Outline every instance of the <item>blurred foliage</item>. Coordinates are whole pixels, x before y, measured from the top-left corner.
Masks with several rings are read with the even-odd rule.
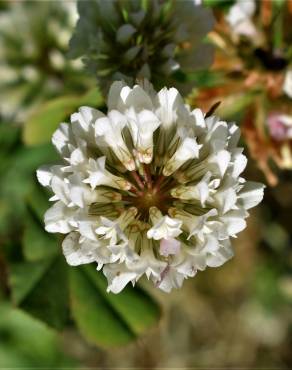
[[[292,67],[292,34],[290,25],[292,18],[292,2],[280,0],[242,0],[230,1],[204,0],[204,4],[213,9],[217,20],[214,30],[209,34],[209,38],[216,47],[215,60],[211,70],[206,77],[207,83],[200,84],[193,91],[188,100],[190,106],[199,106],[206,111],[216,102],[221,102],[216,112],[223,118],[238,121],[242,126],[243,136],[251,157],[255,159],[259,167],[265,175],[269,184],[275,186],[278,181],[279,172],[292,169],[292,141],[290,131],[292,116],[291,102],[292,96],[291,85]],[[286,124],[285,119],[291,123]]]
[[[147,281],[134,289],[129,287],[118,295],[106,293],[106,282],[94,266],[68,267],[61,253],[61,238],[44,232],[43,215],[49,206],[48,195],[36,184],[35,169],[44,163],[55,163],[59,158],[50,144],[50,138],[60,121],[67,121],[69,114],[82,105],[89,105],[104,109],[104,102],[98,89],[79,67],[66,60],[67,44],[73,26],[69,9],[74,2],[1,2],[0,4],[0,48],[1,52],[0,75],[2,80],[0,90],[0,271],[0,367],[46,367],[51,368],[89,366],[148,368],[169,367],[275,367],[288,370],[292,365],[291,347],[292,339],[292,240],[291,225],[292,203],[292,182],[291,171],[281,171],[277,187],[267,187],[264,202],[252,216],[247,230],[240,237],[236,245],[236,257],[219,271],[207,271],[186,283],[182,290],[168,295],[152,290],[149,296]],[[207,98],[206,111],[216,101],[222,101],[216,112],[224,117],[240,121],[252,102],[261,107],[270,107],[272,101],[261,99],[263,93],[256,89],[247,93],[243,86],[243,80],[236,74],[229,74],[227,80],[224,69],[176,76],[182,85],[189,83],[200,87],[201,102]],[[214,8],[216,12],[227,12],[234,1],[203,0],[205,4]],[[263,182],[263,177],[256,167],[258,162],[251,160],[245,177]],[[54,56],[59,55],[55,61],[64,60],[61,64],[54,64]],[[163,310],[164,316],[157,325]]]
[[[7,119],[22,122],[27,118],[28,113],[32,112],[41,103],[53,97],[85,91],[89,83],[82,70],[80,60],[75,63],[66,59],[67,46],[76,18],[74,1],[20,1],[9,3],[0,14],[0,51],[1,55],[0,68],[1,85],[0,90],[0,115]]]
[[[3,302],[0,306],[0,364],[1,368],[25,368],[39,367],[45,365],[50,368],[61,367],[65,367],[76,368],[74,362],[63,354],[59,346],[59,342],[56,334],[42,323],[16,308],[13,308],[10,304]]]
[[[203,4],[208,7],[215,7],[223,10],[224,11],[228,10],[235,2],[235,0],[203,0]]]
[[[83,266],[85,267],[71,269],[70,274],[70,293],[72,305],[72,313],[81,331],[90,342],[106,347],[115,345],[126,344],[139,336],[155,323],[160,314],[159,309],[145,292],[138,288],[134,289],[130,287],[125,288],[121,294],[117,295],[106,292],[107,283],[105,278],[102,274],[98,273],[90,266]]]
[[[28,145],[33,145],[45,143],[50,141],[53,133],[57,128],[60,122],[63,122],[68,116],[68,115],[76,110],[81,106],[96,106],[101,107],[103,100],[99,91],[97,88],[94,88],[82,96],[75,96],[69,95],[53,99],[46,104],[44,104],[30,116],[24,128],[23,135],[24,142]]]

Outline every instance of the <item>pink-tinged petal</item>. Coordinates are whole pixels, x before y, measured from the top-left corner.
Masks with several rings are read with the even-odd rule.
[[[161,255],[165,256],[174,255],[178,254],[180,252],[180,248],[181,244],[178,240],[172,238],[170,239],[162,239],[160,243],[160,247],[159,251]]]

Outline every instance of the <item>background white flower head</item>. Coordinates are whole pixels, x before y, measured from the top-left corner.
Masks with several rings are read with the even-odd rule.
[[[212,63],[214,49],[212,45],[204,42],[205,35],[213,28],[214,20],[212,10],[197,4],[193,1],[172,0],[167,2],[158,0],[150,0],[146,1],[140,0],[93,0],[89,2],[79,1],[78,6],[79,19],[76,25],[75,31],[71,40],[69,55],[73,58],[83,57],[83,61],[87,70],[96,76],[104,90],[114,80],[123,80],[131,84],[138,78],[146,78],[159,86],[164,86],[166,79],[176,71],[187,72],[208,68]]]
[[[24,122],[27,118],[43,101],[75,90],[82,91],[82,87],[87,85],[86,79],[82,80],[82,65],[79,60],[71,61],[66,58],[67,46],[77,17],[77,13],[73,2],[69,1],[54,2],[56,1],[28,2],[10,2],[5,12],[0,11],[0,76],[1,80],[0,95],[0,112],[2,117],[9,121],[18,122]]]
[[[62,123],[53,136],[53,143],[63,159],[63,164],[38,169],[37,175],[41,184],[50,188],[54,194],[51,200],[55,202],[45,215],[46,231],[67,234],[63,242],[63,251],[68,263],[74,265],[96,262],[98,269],[102,269],[108,280],[108,290],[118,294],[130,281],[133,285],[144,274],[158,287],[165,291],[180,287],[184,279],[195,275],[198,270],[221,265],[233,256],[230,238],[245,228],[248,211],[262,200],[264,185],[247,181],[241,175],[248,161],[242,153],[243,149],[237,146],[240,133],[237,125],[227,123],[214,116],[206,117],[200,109],[190,110],[176,89],[163,88],[157,94],[146,80],[144,86],[136,85],[132,88],[119,81],[112,84],[108,98],[108,115],[89,107],[82,107],[71,116],[71,124]]]

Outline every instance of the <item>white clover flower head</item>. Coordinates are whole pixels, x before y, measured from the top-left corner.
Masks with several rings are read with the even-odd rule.
[[[237,0],[234,5],[232,5],[227,14],[225,18],[228,23],[232,29],[232,32],[236,35],[240,35],[252,38],[257,36],[257,31],[252,19],[256,11],[256,0]]]
[[[230,239],[245,228],[249,209],[257,205],[263,198],[263,184],[245,181],[241,175],[247,163],[246,157],[242,153],[243,149],[238,147],[239,129],[235,124],[222,121],[215,116],[206,117],[200,109],[190,110],[176,89],[163,88],[157,94],[148,83],[130,88],[122,82],[114,82],[111,87],[108,98],[108,111],[107,115],[90,107],[82,107],[71,116],[71,124],[62,123],[53,136],[53,142],[63,159],[63,164],[38,169],[37,175],[41,184],[51,189],[54,194],[51,200],[55,202],[45,215],[45,225],[48,232],[67,234],[63,242],[63,251],[68,263],[74,265],[96,262],[98,270],[102,269],[108,280],[108,290],[118,294],[130,281],[133,285],[143,274],[158,287],[167,292],[182,285],[183,280],[195,275],[197,271],[221,265],[233,256]]]
[[[79,19],[73,36],[70,42],[69,55],[73,58],[83,57],[86,69],[97,77],[103,88],[109,85],[114,80],[123,80],[131,84],[138,78],[146,78],[158,85],[177,70],[187,72],[209,67],[213,60],[213,46],[204,42],[204,38],[214,25],[214,18],[211,10],[203,7],[191,1],[172,0],[168,1],[152,0],[145,1],[141,0],[93,0],[89,2],[80,0],[78,4]]]
[[[70,90],[77,89],[85,85],[80,79],[76,78],[76,74],[82,71],[76,62],[71,61],[66,58],[68,42],[74,26],[72,20],[74,4],[70,1],[39,1],[32,4],[28,1],[14,1],[12,2],[0,2],[7,4],[7,8],[0,11],[0,50],[1,60],[0,77],[1,81],[0,98],[0,107],[1,117],[14,122],[25,122],[27,118],[35,108],[35,104],[50,97],[62,95],[62,89]],[[40,36],[39,29],[43,29]],[[38,93],[32,94],[32,90]]]
[[[290,140],[292,139],[292,116],[290,115],[284,114],[281,112],[273,111],[275,112],[270,112],[267,117],[267,123],[268,127],[271,137],[277,141],[281,141]]]

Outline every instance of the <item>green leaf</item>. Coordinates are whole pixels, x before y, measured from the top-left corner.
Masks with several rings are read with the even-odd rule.
[[[0,150],[1,152],[6,151],[10,151],[13,146],[18,142],[20,135],[20,128],[14,126],[10,123],[0,122]]]
[[[127,287],[123,292],[117,295],[106,293],[106,281],[103,275],[95,270],[94,266],[84,266],[77,268],[71,268],[70,275],[70,287],[71,307],[73,316],[81,333],[89,342],[102,347],[107,347],[123,345],[135,339],[141,334],[158,321],[160,314],[159,308],[145,292],[138,288]]]
[[[45,274],[51,264],[51,260],[47,260],[36,263],[30,263],[28,262],[11,264],[10,269],[10,283],[12,290],[12,298],[15,304],[20,304],[33,289],[38,283]]]
[[[60,351],[58,339],[56,334],[42,323],[31,317],[19,309],[13,308],[7,303],[3,302],[0,305],[0,368],[21,368],[25,367],[29,368],[43,366],[51,368],[66,366],[70,366],[71,369],[74,365],[74,361],[70,360]]]
[[[123,321],[113,312],[108,304],[104,299],[93,283],[80,268],[72,268],[70,272],[70,286],[71,308],[72,314],[81,333],[90,343],[103,347],[108,347],[125,344],[136,338],[134,334],[130,331]]]
[[[103,274],[99,273],[90,266],[84,266],[83,268],[86,273],[106,300],[108,301],[111,306],[125,322],[130,329],[137,335],[142,333],[157,322],[160,316],[160,310],[158,306],[146,292],[138,287],[134,288],[128,285],[120,294],[106,293],[107,281]]]
[[[33,262],[39,260],[48,258],[53,256],[57,254],[59,250],[59,243],[56,237],[45,232],[44,227],[32,212],[28,210],[24,223],[24,232],[22,245],[25,258],[29,261]]]
[[[101,94],[95,87],[82,97],[78,96],[69,96],[59,97],[44,104],[28,118],[26,125],[24,126],[23,139],[26,144],[32,146],[50,142],[52,135],[62,121],[66,120],[68,116],[81,106],[86,105],[97,107],[101,106],[103,100]]]
[[[42,228],[44,231],[44,221],[43,223],[45,213],[52,205],[52,204],[49,200],[50,196],[50,192],[43,188],[40,184],[36,183],[37,179],[32,188],[31,192],[27,195],[26,200],[26,202],[31,211],[43,226]]]
[[[207,7],[213,7],[224,10],[224,11],[226,10],[227,11],[235,2],[235,0],[203,0],[203,5]]]
[[[46,195],[43,189],[39,185],[35,183],[30,194],[26,197],[27,211],[24,220],[24,232],[22,242],[23,253],[26,260],[33,262],[39,260],[49,258],[57,254],[60,250],[60,243],[59,238],[52,234],[46,233],[43,218],[44,220],[44,215],[48,208],[51,206],[48,200],[48,195]]]
[[[68,296],[67,267],[62,256],[56,258],[52,258],[48,260],[35,262],[14,264],[11,269],[10,279],[12,291],[12,296],[14,300],[22,308],[29,313],[47,323],[51,326],[59,329],[63,328],[68,319]]]
[[[104,100],[102,95],[98,87],[94,87],[94,88],[90,90],[84,95],[80,98],[80,97],[77,98],[78,102],[76,102],[76,108],[78,108],[85,105],[91,106],[96,108],[100,108],[104,104]]]
[[[214,71],[210,72],[209,70],[205,70],[201,71],[198,71],[186,74],[186,81],[190,81],[194,83],[196,87],[197,88],[201,88],[217,86],[223,83],[224,83],[224,75],[222,72],[218,71]]]
[[[14,151],[9,152],[4,163],[0,162],[1,167],[0,172],[1,179],[0,184],[0,219],[1,223],[0,228],[0,233],[12,232],[16,233],[17,227],[25,220],[26,208],[26,201],[29,197],[33,198],[36,185],[36,169],[42,164],[57,160],[56,152],[53,149],[52,145],[45,145],[32,148],[27,148],[21,147]],[[1,226],[5,224],[5,228]]]
[[[5,166],[0,173],[4,175],[0,185],[0,191],[4,190],[11,194],[19,195],[28,194],[27,190],[32,188],[36,179],[36,170],[41,164],[55,161],[58,157],[51,145],[44,145],[32,148],[21,147],[14,151],[9,153]]]
[[[28,145],[36,145],[48,142],[60,123],[68,117],[71,112],[75,109],[76,103],[76,98],[71,96],[67,97],[63,97],[57,98],[46,103],[41,106],[28,120],[25,126],[24,125],[23,138],[24,142]]]

